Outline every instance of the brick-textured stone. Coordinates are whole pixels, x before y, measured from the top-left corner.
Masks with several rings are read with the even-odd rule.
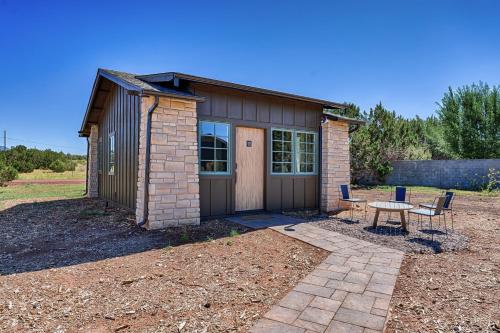
[[[336,248],[316,269],[298,283],[296,287],[281,302],[265,315],[268,321],[265,326],[255,325],[261,329],[254,332],[292,332],[298,328],[304,329],[306,333],[320,332],[325,333],[350,332],[369,333],[382,332],[388,312],[391,297],[404,253],[400,251],[388,248],[319,228],[308,223],[296,224],[293,229],[283,226],[273,226],[271,229],[327,250],[332,247]],[[367,269],[359,268],[354,264],[358,264],[369,267]],[[382,267],[387,271],[381,274]]]
[[[350,164],[349,141],[349,126],[347,122],[335,121],[330,121],[322,125],[322,156],[321,175],[322,179],[321,190],[321,210],[327,212],[335,210],[338,206],[339,193],[338,190],[340,184],[350,184]]]
[[[196,225],[200,223],[198,156],[196,102],[182,99],[160,97],[159,104],[152,114],[151,121],[151,136],[150,159],[148,214],[146,228],[153,229],[186,225]],[[144,189],[146,150],[147,111],[154,102],[154,97],[143,97],[141,101],[141,114],[139,144],[139,161],[136,218],[138,223],[144,220]]]
[[[89,139],[88,167],[87,188],[87,197],[91,198],[95,198],[99,196],[98,189],[98,124],[92,124]]]

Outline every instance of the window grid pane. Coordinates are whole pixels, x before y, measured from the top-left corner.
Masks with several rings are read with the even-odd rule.
[[[292,159],[293,151],[292,132],[285,130],[276,130],[272,130],[272,173],[292,173],[292,165],[293,157]]]
[[[115,169],[115,133],[113,132],[109,134],[108,139],[108,175],[114,175]]]
[[[229,157],[229,124],[224,123],[204,122],[200,122],[200,171],[210,173],[228,173],[229,171],[228,163]]]
[[[316,149],[316,134],[312,133],[300,132],[296,132],[297,150],[297,159],[296,161],[297,165],[298,173],[314,173],[316,164],[316,155],[315,157]]]

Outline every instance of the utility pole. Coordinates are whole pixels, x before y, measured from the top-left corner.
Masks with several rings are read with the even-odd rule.
[[[6,139],[7,141],[7,136],[6,132],[7,133],[5,129],[4,131],[4,133],[3,140],[4,138],[3,142],[4,142],[3,146],[3,150],[7,150],[7,146],[6,141],[7,143]]]

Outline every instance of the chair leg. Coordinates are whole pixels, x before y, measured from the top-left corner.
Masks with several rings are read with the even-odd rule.
[[[431,237],[433,241],[433,231],[432,233],[433,229],[432,222],[432,218],[433,217],[429,216],[429,221],[431,232]]]
[[[410,231],[411,227],[411,219],[409,211],[408,213],[407,226],[407,230],[409,234],[411,230]]]
[[[440,215],[438,215],[438,228],[440,228]]]
[[[454,226],[453,213],[453,209],[450,210],[451,218],[452,226],[452,230],[454,230]]]
[[[364,206],[365,211],[364,217],[365,223],[367,220],[367,202],[365,202],[365,208]]]
[[[443,212],[444,225],[446,234],[446,236],[448,235],[447,230],[446,218],[446,214],[447,213]]]
[[[350,214],[351,212],[350,218],[352,222],[353,220],[353,204],[351,201],[351,206],[350,207],[351,209]]]

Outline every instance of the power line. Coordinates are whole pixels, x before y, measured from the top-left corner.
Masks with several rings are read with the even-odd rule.
[[[73,149],[81,149],[81,147],[71,146],[57,145],[49,144],[41,142],[34,141],[7,137],[7,139],[15,141],[30,143],[35,144],[42,145],[50,147],[66,148]]]

